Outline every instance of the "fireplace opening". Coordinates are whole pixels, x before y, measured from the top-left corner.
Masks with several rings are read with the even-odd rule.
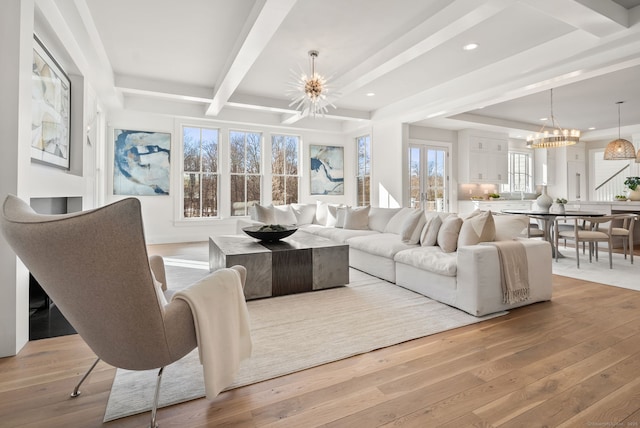
[[[59,309],[42,288],[35,278],[30,273],[29,278],[29,340],[35,340],[66,335],[77,333],[64,317]],[[52,198],[31,198],[30,203],[31,207],[37,212],[41,214],[61,214],[82,211],[82,197],[54,197]]]

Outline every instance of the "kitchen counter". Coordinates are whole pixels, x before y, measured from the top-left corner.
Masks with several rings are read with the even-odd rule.
[[[569,201],[566,205],[566,209],[575,210],[590,211],[595,208],[599,212],[601,211],[607,214],[623,212],[635,212],[640,213],[640,201],[631,201]]]

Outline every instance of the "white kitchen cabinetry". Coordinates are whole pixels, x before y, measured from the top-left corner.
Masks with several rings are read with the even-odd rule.
[[[460,131],[458,135],[459,182],[464,183],[473,183],[504,184],[508,183],[508,138],[499,134],[491,135],[482,135],[472,134],[468,131]]]
[[[478,209],[485,211],[491,211],[494,213],[499,213],[504,210],[530,210],[534,201],[530,200],[493,200],[495,201],[487,200],[476,201],[468,200],[460,200],[458,203],[458,213],[464,215]]]

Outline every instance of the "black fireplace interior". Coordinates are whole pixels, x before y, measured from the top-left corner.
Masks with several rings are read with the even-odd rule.
[[[53,301],[49,298],[35,278],[29,274],[29,340],[35,340],[72,334],[76,333],[74,329],[63,316]],[[78,197],[58,197],[54,198],[32,198],[30,204],[35,211],[42,214],[62,214],[80,211],[82,208],[82,198]]]

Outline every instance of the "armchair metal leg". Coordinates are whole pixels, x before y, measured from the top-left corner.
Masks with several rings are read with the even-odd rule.
[[[82,391],[79,391],[80,386],[85,380],[91,372],[96,366],[97,364],[100,360],[98,357],[95,361],[85,374],[76,386],[73,391],[70,395],[72,397],[76,397],[80,395]]]
[[[160,368],[158,373],[156,386],[153,404],[151,414],[150,428],[157,428],[158,426],[156,422],[157,406],[158,406],[159,394],[162,376],[164,367]]]

